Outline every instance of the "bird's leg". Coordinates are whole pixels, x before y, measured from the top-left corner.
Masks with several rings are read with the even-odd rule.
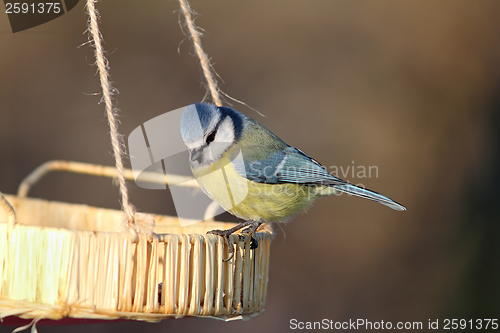
[[[258,243],[255,237],[255,233],[262,223],[263,222],[260,222],[252,221],[252,224],[243,230],[242,229],[242,233],[250,235],[251,239],[250,245],[250,249],[254,249],[258,248]]]
[[[223,238],[228,246],[229,250],[229,256],[227,259],[223,259],[224,263],[232,259],[234,255],[234,244],[231,240],[229,236],[235,232],[256,222],[252,221],[246,221],[239,224],[232,228],[225,230],[216,230],[208,231],[207,234],[211,234],[216,235],[223,237]]]

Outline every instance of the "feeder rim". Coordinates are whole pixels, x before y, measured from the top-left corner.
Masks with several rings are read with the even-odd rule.
[[[53,160],[44,163],[36,168],[26,177],[21,182],[18,188],[17,195],[20,199],[27,198],[30,190],[43,177],[53,171],[70,172],[111,178],[115,178],[119,175],[117,169],[113,167],[95,164],[71,161],[63,160]],[[198,183],[192,177],[154,172],[125,169],[124,175],[127,180],[135,180],[137,175],[141,174],[141,181],[151,183],[164,184],[195,188],[199,188]],[[9,225],[13,226],[17,223],[16,212],[14,208],[0,190],[0,205],[7,215]],[[204,220],[208,221],[212,221],[219,206],[217,202],[213,201],[207,207],[204,216]]]

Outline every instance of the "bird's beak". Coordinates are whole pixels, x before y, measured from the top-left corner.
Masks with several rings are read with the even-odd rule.
[[[200,159],[202,154],[202,148],[197,148],[199,149],[193,149],[190,151],[191,155],[191,161],[195,161]]]

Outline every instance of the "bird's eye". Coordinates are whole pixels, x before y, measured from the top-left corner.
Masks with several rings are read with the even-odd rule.
[[[207,135],[206,142],[208,144],[214,141],[216,133],[215,131],[213,132],[208,136]]]

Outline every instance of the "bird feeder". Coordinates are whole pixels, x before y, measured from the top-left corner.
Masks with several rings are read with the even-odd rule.
[[[210,229],[231,227],[235,224],[207,221],[181,227],[179,218],[172,216],[135,214],[139,232],[136,238],[122,228],[123,211],[31,198],[27,196],[30,187],[50,170],[66,171],[113,177],[117,174],[114,168],[73,162],[53,161],[40,166],[21,183],[17,195],[0,195],[0,317],[17,316],[22,318],[51,319],[57,320],[66,317],[96,319],[131,319],[147,321],[158,321],[166,318],[187,316],[214,317],[225,320],[255,316],[262,312],[265,304],[268,276],[270,243],[272,235],[270,228],[265,225],[255,234],[260,247],[251,251],[249,237],[239,234],[230,236],[236,245],[235,257],[228,262],[222,262],[228,255],[228,248],[220,237],[206,234]],[[127,178],[133,177],[131,169],[126,171]],[[148,228],[152,228],[153,233],[141,233]],[[153,227],[151,217],[156,222]]]

